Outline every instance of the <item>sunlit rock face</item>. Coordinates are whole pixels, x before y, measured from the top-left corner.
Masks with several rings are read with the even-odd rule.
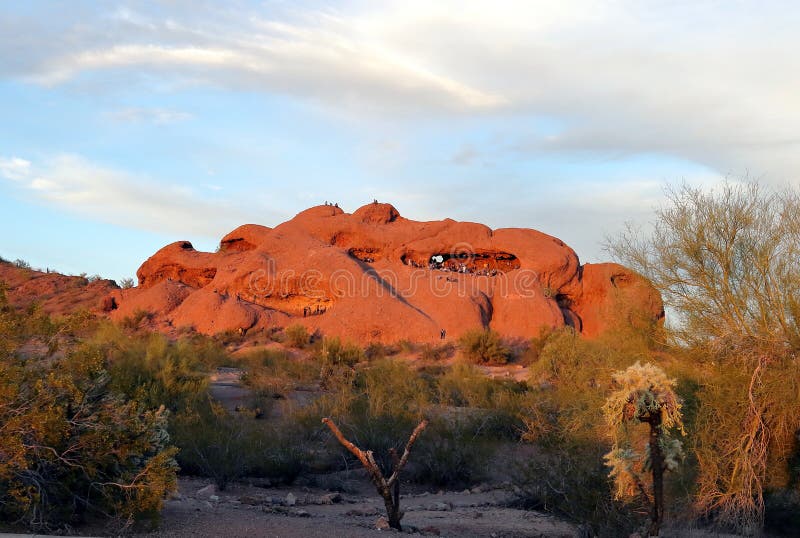
[[[119,319],[143,310],[152,313],[154,326],[166,331],[187,328],[210,334],[231,330],[242,331],[301,323],[314,330],[360,342],[409,340],[432,341],[443,336],[456,337],[470,329],[489,327],[507,336],[528,338],[539,334],[540,328],[570,325],[587,337],[596,337],[616,325],[634,320],[658,321],[664,316],[660,294],[643,277],[617,264],[580,264],[577,254],[559,239],[531,229],[510,228],[493,230],[481,224],[450,220],[419,222],[404,218],[392,205],[374,202],[349,213],[334,205],[312,207],[274,228],[247,223],[223,237],[216,253],[197,252],[186,240],[173,243],[156,252],[138,270],[139,287],[111,292],[116,308],[109,315]]]

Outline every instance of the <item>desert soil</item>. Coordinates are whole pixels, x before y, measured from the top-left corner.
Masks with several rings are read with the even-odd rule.
[[[252,484],[238,483],[218,492],[206,479],[181,478],[178,493],[165,503],[158,531],[136,535],[141,537],[240,536],[323,538],[384,536],[388,533],[400,534],[392,530],[379,530],[375,525],[384,513],[382,501],[371,488],[363,471],[356,470],[328,475],[323,479],[346,491],[341,493],[320,487],[258,487]],[[406,514],[402,521],[406,532],[418,535],[461,537],[573,537],[577,530],[574,526],[542,513],[513,509],[506,506],[512,496],[507,485],[490,486],[484,485],[465,491],[410,492],[402,497],[402,507]]]

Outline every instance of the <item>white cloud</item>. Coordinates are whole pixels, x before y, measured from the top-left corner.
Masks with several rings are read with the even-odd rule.
[[[188,120],[193,118],[192,114],[180,111],[158,108],[147,108],[127,107],[111,111],[107,115],[111,120],[126,123],[138,123],[143,122],[152,123],[158,125],[165,125]]]
[[[162,80],[289,95],[322,103],[332,110],[357,111],[352,117],[423,120],[445,114],[534,120],[542,116],[560,118],[564,129],[549,138],[533,134],[518,141],[515,148],[534,153],[591,152],[614,155],[656,153],[696,162],[725,173],[751,170],[775,181],[795,181],[800,167],[800,98],[796,90],[800,85],[795,52],[800,46],[800,10],[795,3],[746,4],[613,2],[523,2],[497,0],[490,3],[465,1],[356,3],[325,10],[288,6],[221,8],[213,3],[173,2],[152,11],[142,4],[98,14],[79,10],[47,25],[33,19],[0,21],[0,73],[48,85],[64,84],[84,74],[115,70]]]
[[[31,162],[22,158],[14,157],[6,158],[0,157],[0,175],[8,179],[15,181],[20,181],[29,176]]]
[[[243,222],[264,218],[264,214],[243,211],[231,200],[202,197],[186,187],[168,184],[93,163],[80,156],[67,154],[57,156],[40,163],[33,163],[17,158],[16,162],[24,162],[25,174],[12,178],[2,164],[16,160],[0,158],[0,174],[25,187],[27,194],[37,200],[78,215],[126,227],[178,235],[196,234],[217,239]]]

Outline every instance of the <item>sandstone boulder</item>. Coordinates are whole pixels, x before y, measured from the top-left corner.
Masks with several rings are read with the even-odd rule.
[[[138,269],[139,287],[116,292],[112,317],[129,315],[135,309],[147,309],[159,317],[155,326],[190,326],[208,335],[230,330],[242,331],[301,323],[310,331],[343,337],[361,343],[406,339],[423,342],[440,340],[444,329],[447,338],[454,338],[473,328],[490,327],[507,336],[526,337],[538,335],[541,328],[569,325],[588,337],[595,337],[619,324],[658,321],[664,316],[660,295],[646,279],[617,264],[581,264],[575,252],[558,239],[533,229],[492,229],[481,224],[446,220],[421,222],[405,219],[393,205],[373,202],[350,214],[333,205],[313,206],[274,228],[247,223],[223,237],[217,253],[197,252],[188,241],[179,241],[160,249]]]

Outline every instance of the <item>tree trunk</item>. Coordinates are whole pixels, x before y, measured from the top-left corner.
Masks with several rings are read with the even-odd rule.
[[[381,492],[384,499],[384,503],[387,512],[389,527],[402,532],[402,528],[400,523],[401,517],[399,507],[399,495],[396,499],[390,490],[385,490]],[[396,484],[393,489],[397,490],[400,486]]]
[[[649,422],[650,428],[649,442],[650,454],[650,459],[653,483],[653,503],[649,536],[659,536],[661,525],[663,521],[663,487],[664,459],[660,444],[661,424],[661,417],[660,413],[655,413]]]
[[[388,512],[388,520],[390,527],[402,531],[400,521],[402,518],[402,514],[400,511],[400,482],[399,478],[391,485],[392,511]],[[400,459],[397,454],[396,450],[394,448],[390,448],[389,452],[393,463],[393,468],[397,469],[401,467]]]

